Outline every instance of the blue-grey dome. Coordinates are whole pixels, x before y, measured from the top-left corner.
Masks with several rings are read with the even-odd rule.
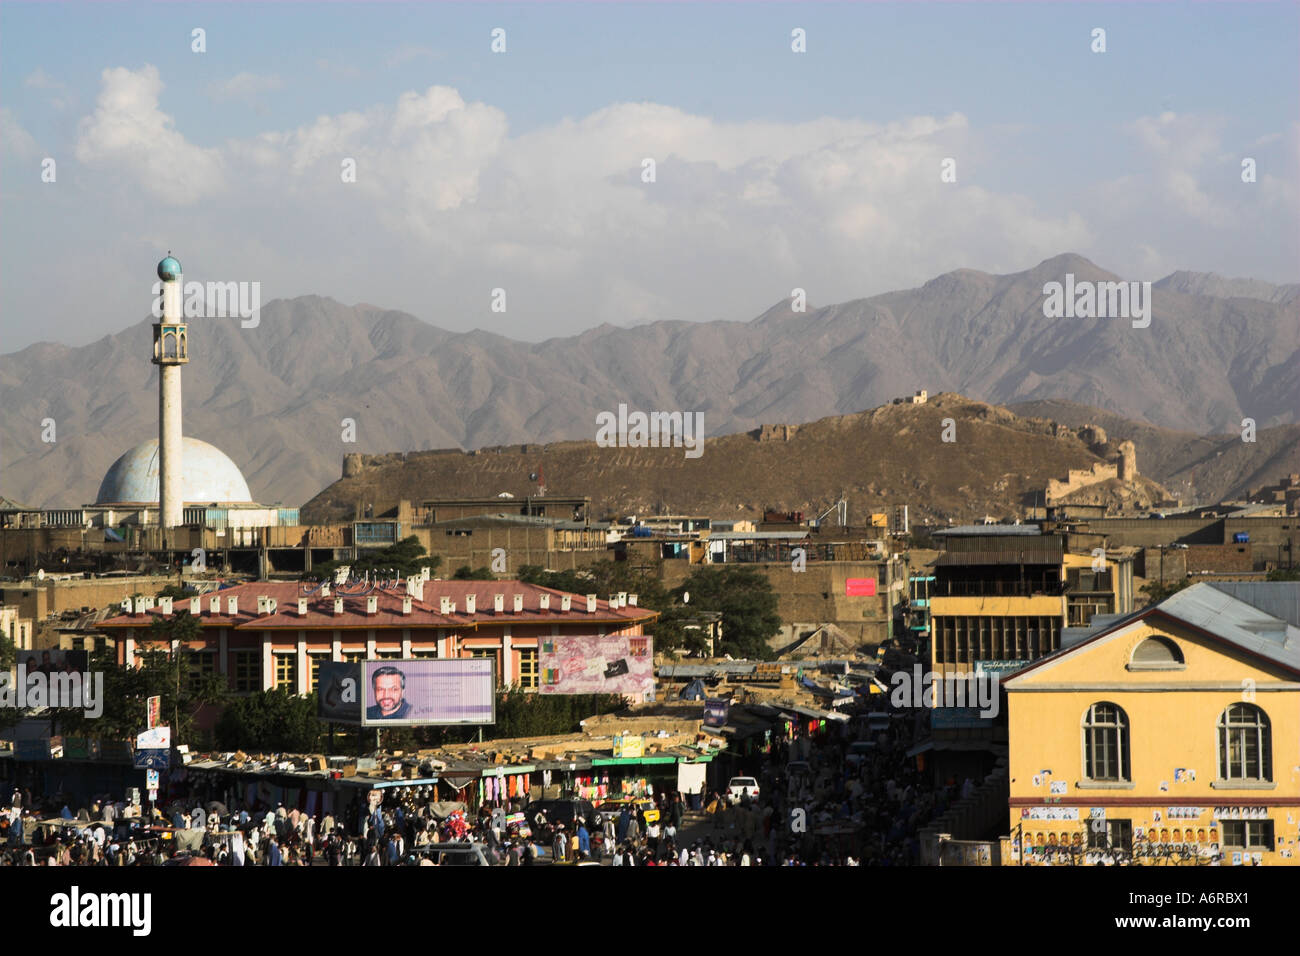
[[[205,506],[211,503],[249,503],[252,499],[247,485],[239,469],[231,459],[214,446],[194,438],[184,437],[182,449],[182,500],[185,505]],[[159,441],[155,438],[136,446],[123,455],[110,467],[101,484],[95,504],[159,503]]]
[[[159,262],[157,269],[157,273],[160,279],[164,281],[171,281],[179,278],[182,273],[182,267],[178,260],[169,255]]]

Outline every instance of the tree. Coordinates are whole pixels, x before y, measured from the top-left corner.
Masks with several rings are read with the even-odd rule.
[[[1283,569],[1279,568],[1267,572],[1266,580],[1270,582],[1275,582],[1300,581],[1300,568],[1295,568]]]
[[[1147,604],[1152,605],[1161,603],[1169,597],[1190,585],[1191,581],[1188,577],[1170,582],[1150,581],[1139,589],[1140,593],[1147,595]]]
[[[590,716],[622,710],[626,705],[622,695],[543,695],[516,687],[498,687],[496,694],[496,723],[483,728],[484,735],[499,739],[543,736],[570,733],[579,729],[580,721]],[[422,746],[439,746],[449,743],[468,742],[476,737],[478,728],[458,727],[415,728],[415,741]]]
[[[198,654],[184,647],[185,642],[198,640],[201,634],[200,623],[185,611],[166,619],[157,617],[151,626],[150,639],[162,642],[179,641],[175,651],[150,648],[137,654],[138,666],[129,668],[117,665],[116,651],[96,651],[90,658],[90,672],[103,674],[104,710],[98,718],[87,717],[82,710],[62,709],[54,712],[60,727],[65,732],[113,738],[132,738],[144,729],[146,700],[150,696],[161,696],[161,714],[172,730],[173,743],[198,743],[195,722],[202,709],[223,704],[230,696],[225,677],[213,670],[205,675],[200,668]]]
[[[778,633],[782,623],[777,611],[779,601],[767,577],[761,573],[746,567],[726,566],[699,566],[673,594],[680,598],[689,591],[691,609],[717,611],[722,613],[722,638],[718,652],[746,658],[771,659],[774,655],[767,640]]]
[[[496,576],[492,573],[488,567],[484,566],[474,569],[467,565],[462,565],[453,573],[453,580],[495,580]]]
[[[281,687],[235,699],[225,709],[215,728],[217,746],[224,749],[240,749],[279,752],[309,753],[318,750],[323,727],[317,716],[317,702],[313,695],[294,695]]]

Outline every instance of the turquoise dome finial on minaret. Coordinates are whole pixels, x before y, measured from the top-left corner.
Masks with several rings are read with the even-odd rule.
[[[179,278],[182,273],[181,265],[178,260],[171,256],[170,251],[167,256],[159,262],[157,269],[158,277],[163,281],[173,281]]]

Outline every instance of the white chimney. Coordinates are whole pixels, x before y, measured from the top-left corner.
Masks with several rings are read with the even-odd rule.
[[[133,611],[134,614],[140,614],[144,613],[146,609],[145,600],[144,596],[140,596],[135,599]]]
[[[523,595],[518,593],[513,595],[513,609],[514,613],[520,613],[523,609]]]
[[[493,599],[494,603],[494,613],[501,614],[504,609],[504,594],[495,594]]]
[[[450,603],[450,614],[457,614],[457,606],[455,601]]]
[[[237,596],[227,596],[227,612],[229,616],[236,616],[238,612],[238,601]]]
[[[299,616],[306,616],[308,611],[308,600],[303,597],[299,597],[297,601],[297,612]]]
[[[327,581],[322,584],[320,591],[320,595],[323,597],[330,597],[330,583]]]
[[[377,613],[377,603],[378,599],[377,595],[368,595],[366,603],[366,615],[373,615]]]
[[[156,606],[156,601],[154,597],[147,597],[142,598],[145,610],[152,609]]]
[[[571,595],[565,593],[561,598],[561,612],[569,612],[571,608]]]
[[[220,597],[215,595],[210,598],[210,614],[220,614]]]
[[[417,581],[413,595],[415,599],[423,602],[424,598],[424,589],[427,578],[422,578]]]
[[[402,615],[408,615],[412,613],[412,596],[407,595],[403,597],[402,606]]]
[[[340,597],[335,597],[333,604],[333,612],[335,616],[344,614],[344,600]]]
[[[445,615],[451,613],[450,602],[450,598],[444,595],[440,597],[440,614]]]
[[[611,610],[618,607],[618,599],[616,594],[609,594],[607,600],[607,605]]]
[[[258,596],[258,616],[264,616],[271,615],[276,612],[277,602],[274,598],[266,596]]]
[[[539,594],[539,609],[542,611],[549,611],[550,595],[546,593]]]
[[[638,593],[630,593],[628,596],[628,602],[631,606],[636,607],[638,602]]]
[[[133,614],[133,603],[129,597],[121,600],[120,606],[123,612],[129,614]]]
[[[465,609],[466,613],[471,615],[476,613],[476,594],[471,593],[466,596],[465,605]]]
[[[427,583],[431,578],[431,566],[422,566],[420,569],[420,578]]]
[[[597,596],[594,594],[588,594],[586,597],[586,609],[587,613],[595,613],[597,606]]]
[[[627,606],[628,592],[618,592],[618,606],[623,607]]]
[[[170,597],[162,597],[158,599],[158,607],[164,615],[171,615],[173,612],[173,599]]]
[[[201,612],[201,598],[196,596],[189,599],[189,611],[192,616],[200,616]]]

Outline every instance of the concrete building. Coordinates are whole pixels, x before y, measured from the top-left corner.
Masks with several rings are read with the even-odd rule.
[[[323,661],[355,661],[369,658],[492,657],[501,683],[536,689],[538,638],[574,634],[639,636],[658,613],[634,606],[635,595],[625,604],[507,580],[493,581],[416,580],[344,588],[288,582],[252,582],[182,601],[141,597],[125,612],[100,623],[99,628],[117,639],[118,663],[130,667],[142,648],[158,645],[150,633],[153,620],[187,612],[199,621],[202,636],[185,648],[197,655],[199,673],[227,674],[233,692],[246,693],[283,687],[298,695],[314,692],[318,665]]]
[[[1008,835],[1003,840],[1003,861],[1024,864],[1199,864],[1293,866],[1300,862],[1300,779],[1293,767],[1300,744],[1300,583],[1234,584],[1196,584],[1159,604],[1084,632],[1006,680],[1011,791]]]

